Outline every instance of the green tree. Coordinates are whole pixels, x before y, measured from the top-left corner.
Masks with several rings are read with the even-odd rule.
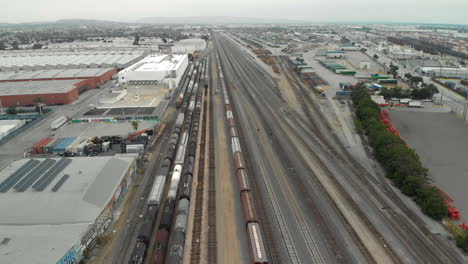
[[[43,45],[39,43],[34,43],[33,47],[31,48],[34,49],[42,49]]]
[[[42,97],[37,97],[33,99],[33,103],[34,101],[37,105],[37,108],[42,116],[42,104],[44,100]]]
[[[0,50],[5,50],[5,48],[6,48],[3,40],[0,40]]]
[[[464,252],[468,252],[468,232],[467,230],[463,230],[459,233],[461,234],[456,235],[455,238],[457,246],[461,248]]]
[[[139,122],[137,121],[132,121],[131,124],[134,130],[137,131],[139,126]]]
[[[12,47],[14,50],[18,50],[19,48],[19,43],[17,41],[13,41],[12,46]]]
[[[11,106],[7,108],[6,113],[9,115],[16,115],[17,113],[17,111],[15,107],[13,106]]]
[[[134,40],[133,45],[139,45],[140,37],[137,33],[137,36],[136,34]]]
[[[395,65],[394,66],[392,62],[390,65],[390,72],[393,76],[394,79],[396,79],[398,75],[398,73],[399,67]]]

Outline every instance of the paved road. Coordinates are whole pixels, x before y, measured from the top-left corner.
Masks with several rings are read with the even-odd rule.
[[[302,114],[295,111],[284,100],[278,83],[232,41],[218,34],[217,40],[220,50],[220,58],[241,132],[243,150],[247,151],[249,162],[257,180],[261,183],[257,200],[261,200],[269,210],[269,219],[273,224],[273,230],[264,230],[268,239],[269,231],[281,254],[281,263],[458,263],[462,262],[459,253],[455,251],[443,241],[433,236],[415,219],[407,217],[407,209],[390,189],[385,179],[375,182],[370,181],[371,176],[345,151],[331,131],[329,126],[314,106],[314,100],[300,85],[294,90],[303,108]]]

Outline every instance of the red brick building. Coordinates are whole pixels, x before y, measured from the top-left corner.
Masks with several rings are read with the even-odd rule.
[[[33,101],[37,97],[42,98],[44,104],[52,105],[53,104],[68,104],[77,100],[80,94],[90,89],[94,89],[108,81],[117,73],[117,69],[68,69],[64,70],[48,70],[34,71],[4,72],[0,73],[0,99],[3,107],[16,106],[29,106],[38,104]]]

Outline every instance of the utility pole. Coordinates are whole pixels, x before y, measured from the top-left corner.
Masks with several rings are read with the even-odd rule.
[[[465,96],[465,101],[463,113],[463,117],[464,121],[466,121],[466,117],[468,109],[468,101],[466,97]]]

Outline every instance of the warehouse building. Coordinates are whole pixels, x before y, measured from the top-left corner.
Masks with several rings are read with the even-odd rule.
[[[182,53],[186,54],[189,53],[193,53],[203,51],[206,47],[206,41],[203,39],[185,39],[174,43],[174,44],[171,49],[172,49],[172,52],[177,53]]]
[[[80,51],[56,51],[32,50],[30,51],[21,51],[17,52],[13,51],[4,52],[0,52],[0,71],[42,70],[43,69],[74,69],[97,68],[111,68],[122,69],[127,67],[142,59],[147,52],[143,50],[129,51],[110,50],[98,51],[88,51],[84,50]]]
[[[12,82],[35,81],[62,80],[89,79],[90,89],[94,89],[98,87],[108,81],[111,80],[114,75],[117,74],[117,69],[113,68],[91,68],[89,69],[64,69],[46,70],[28,71],[4,72],[0,72],[0,82]]]
[[[416,69],[416,72],[420,73],[426,76],[435,77],[457,78],[461,78],[465,79],[468,78],[468,68],[443,67],[420,67]]]
[[[85,249],[94,239],[105,231],[113,220],[115,211],[120,205],[136,171],[136,155],[127,154],[108,157],[88,157],[45,159],[23,159],[14,162],[0,172],[0,209],[3,213],[0,219],[0,263],[25,263],[48,264],[52,263],[69,264],[79,261]],[[16,175],[14,180],[4,181],[12,175]]]
[[[176,88],[179,84],[181,78],[188,66],[188,55],[185,54],[181,55],[173,55],[160,54],[156,55],[151,55],[125,69],[119,72],[118,77],[119,83],[126,85],[152,85],[165,84],[170,88]]]
[[[56,80],[44,81],[0,82],[0,100],[3,107],[16,106],[27,106],[38,105],[34,100],[39,97],[43,99],[42,103],[48,105],[65,104],[69,104],[77,100],[81,93],[91,88],[93,83],[92,79],[81,80],[74,79],[70,80]]]
[[[0,120],[0,140],[4,138],[14,131],[23,126],[26,122],[25,120]]]

